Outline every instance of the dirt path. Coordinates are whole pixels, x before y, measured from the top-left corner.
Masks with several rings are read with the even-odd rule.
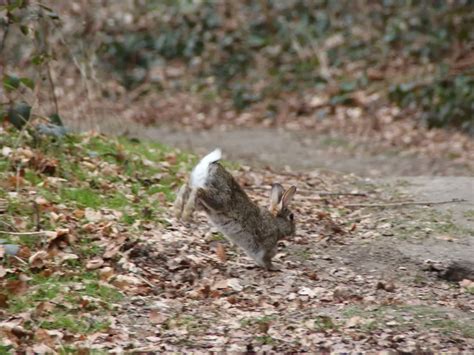
[[[341,136],[315,135],[314,133],[292,132],[282,130],[258,128],[252,129],[235,129],[227,131],[215,130],[196,132],[188,132],[178,131],[162,127],[143,129],[137,126],[133,135],[161,141],[167,144],[203,154],[218,146],[222,148],[227,158],[240,161],[248,165],[269,165],[275,167],[289,166],[295,170],[304,170],[325,169],[354,174],[365,177],[421,176],[422,175],[451,176],[473,176],[474,172],[464,166],[445,159],[423,157],[408,153],[395,148],[381,150],[377,147],[355,141],[349,140]]]

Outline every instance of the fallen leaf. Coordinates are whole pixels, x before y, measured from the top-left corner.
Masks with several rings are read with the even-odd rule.
[[[333,292],[333,298],[337,301],[343,301],[349,299],[353,294],[349,288],[344,286],[337,286]]]
[[[386,281],[380,280],[382,281],[378,281],[376,285],[376,289],[379,289],[384,290],[388,292],[394,292],[396,288],[396,286],[393,281]]]
[[[9,304],[8,303],[8,295],[4,294],[5,293],[0,293],[0,308],[8,308]]]
[[[366,322],[366,320],[358,316],[355,316],[351,318],[346,322],[346,326],[350,328],[356,327],[356,326],[365,324]]]
[[[54,347],[54,341],[52,337],[49,334],[47,330],[39,328],[35,331],[34,338],[36,342],[44,344],[50,347]]]
[[[35,203],[41,206],[44,205],[48,205],[49,203],[49,201],[45,198],[41,196],[37,196],[39,197],[36,197],[34,201],[35,201]]]
[[[468,280],[470,279],[463,279],[463,280],[459,282],[460,287],[467,289],[473,287],[474,287],[474,281]]]
[[[153,324],[161,324],[165,322],[168,318],[168,316],[157,310],[151,310],[149,316],[150,322]]]
[[[225,250],[225,249],[222,243],[217,243],[216,250],[217,257],[218,257],[221,262],[225,263],[227,260],[227,256]]]
[[[310,296],[308,297],[313,298],[317,296],[319,292],[316,290],[307,287],[303,287],[299,289],[298,294],[303,295]]]
[[[109,267],[105,267],[99,270],[99,275],[100,279],[104,281],[108,281],[114,274],[114,272],[113,268]]]
[[[105,260],[98,258],[95,259],[89,260],[86,265],[86,269],[90,270],[94,270],[99,268],[103,266]]]
[[[236,278],[232,278],[230,279],[226,279],[220,280],[214,283],[212,287],[214,289],[222,289],[231,288],[236,291],[242,291],[244,287],[240,284],[240,280]]]
[[[52,354],[57,353],[51,348],[53,347],[48,347],[47,345],[43,344],[36,344],[34,345],[33,345],[32,349],[35,354]]]
[[[79,256],[75,254],[71,253],[62,253],[59,255],[59,259],[60,263],[63,263],[64,261],[71,260],[75,260],[79,259]]]
[[[127,275],[118,275],[112,282],[112,284],[120,289],[124,290],[133,286],[136,286],[142,284],[141,280],[133,276]]]
[[[0,266],[0,278],[2,278],[6,275],[7,271],[7,269],[5,269],[1,264]]]
[[[86,208],[84,212],[84,215],[87,221],[90,222],[97,222],[101,220],[102,218],[102,213],[91,208]]]
[[[20,280],[8,280],[6,283],[6,288],[8,292],[13,294],[18,295],[24,294],[27,290],[28,289],[28,285],[26,281]]]
[[[43,266],[44,266],[46,258],[48,257],[48,253],[45,251],[39,251],[35,253],[29,258],[29,264],[34,268],[39,268]]]

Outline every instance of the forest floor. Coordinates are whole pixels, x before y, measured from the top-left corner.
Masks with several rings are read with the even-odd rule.
[[[1,351],[70,352],[86,348],[107,351],[308,351],[391,350],[403,352],[430,351],[474,351],[474,293],[472,255],[474,248],[474,216],[473,179],[466,177],[469,167],[446,163],[446,168],[458,177],[397,177],[401,175],[438,175],[443,171],[436,162],[423,165],[419,161],[393,154],[386,160],[362,153],[362,148],[344,150],[323,138],[304,141],[299,134],[275,131],[261,132],[231,133],[172,133],[147,129],[143,136],[201,153],[221,145],[227,157],[247,165],[227,164],[249,195],[260,204],[266,204],[270,183],[295,184],[300,190],[292,205],[298,222],[296,235],[281,242],[275,261],[281,272],[262,271],[207,224],[206,217],[198,213],[188,225],[174,219],[170,210],[173,193],[189,172],[197,157],[156,144],[92,135],[75,136],[62,143],[32,147],[5,131],[1,132],[2,149],[0,211],[4,240],[0,268],[0,317]],[[20,246],[20,251],[11,256],[12,245]],[[413,170],[395,170],[408,164]],[[30,236],[21,233],[42,230]],[[320,150],[307,148],[318,143]]]

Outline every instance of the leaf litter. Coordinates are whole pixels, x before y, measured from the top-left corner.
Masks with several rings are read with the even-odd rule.
[[[387,224],[393,225],[394,211],[344,207],[349,203],[389,201],[400,197],[355,176],[316,171],[308,173],[283,172],[245,167],[234,168],[233,172],[252,198],[263,205],[267,203],[271,184],[276,181],[300,188],[293,204],[298,225],[296,235],[281,241],[275,260],[281,270],[277,272],[263,271],[208,224],[204,216],[198,213],[188,225],[175,221],[170,210],[173,192],[186,177],[195,159],[177,151],[117,141],[93,133],[64,142],[59,155],[48,145],[33,150],[25,142],[20,148],[8,150],[8,159],[22,155],[21,160],[9,160],[11,167],[1,170],[3,188],[1,198],[7,203],[2,217],[8,242],[22,246],[16,255],[0,254],[0,349],[41,353],[58,352],[62,349],[122,351],[360,351],[392,349],[398,351],[466,351],[474,349],[472,280],[466,280],[456,284],[437,279],[436,275],[393,253],[389,243],[397,243],[397,233],[386,234]],[[30,232],[37,227],[31,220],[33,201],[39,206],[41,235],[15,236],[9,226],[20,232]],[[46,161],[56,160],[55,169],[40,169],[29,161],[39,154]],[[101,153],[90,155],[92,151],[119,148],[122,158],[117,159]],[[9,184],[9,178],[17,174],[19,164],[24,167],[21,186]],[[0,135],[3,145],[10,139],[5,129]],[[317,192],[363,192],[359,194],[326,194]],[[375,247],[380,240],[387,241],[383,249]],[[422,207],[411,206],[410,212]]]

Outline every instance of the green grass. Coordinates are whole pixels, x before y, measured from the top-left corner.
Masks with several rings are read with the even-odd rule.
[[[91,189],[85,188],[68,188],[61,190],[60,195],[61,200],[70,201],[76,202],[79,206],[83,207],[87,207],[97,209],[103,205],[103,200],[99,194]]]
[[[326,316],[318,316],[314,321],[314,325],[315,329],[319,331],[323,331],[334,330],[338,328],[338,326],[330,317]]]
[[[30,309],[35,308],[39,302],[50,301],[57,299],[62,299],[68,301],[72,304],[76,303],[83,296],[93,297],[107,304],[117,302],[121,300],[123,296],[119,291],[114,288],[99,284],[97,274],[79,270],[75,276],[62,277],[56,276],[44,276],[37,274],[31,274],[32,279],[29,283],[30,288],[28,292],[21,296],[14,296],[9,301],[9,311],[13,313],[18,313]],[[77,287],[78,282],[82,287]]]
[[[38,305],[47,302],[50,306],[31,320],[27,326],[31,328],[58,329],[77,334],[86,334],[107,330],[107,316],[124,297],[121,291],[100,281],[98,272],[87,271],[85,266],[88,260],[104,254],[104,235],[100,228],[100,222],[96,225],[85,218],[84,211],[87,207],[96,210],[111,210],[121,212],[123,216],[113,221],[115,227],[127,234],[140,233],[141,224],[131,227],[137,220],[153,223],[157,226],[166,224],[161,212],[165,207],[165,203],[174,199],[174,192],[181,182],[181,178],[188,174],[196,158],[153,142],[135,142],[122,138],[95,137],[74,135],[56,141],[46,138],[36,142],[26,134],[21,145],[41,157],[57,163],[56,169],[51,173],[54,179],[36,169],[33,164],[23,166],[25,184],[17,191],[15,186],[0,189],[0,197],[5,196],[8,202],[7,210],[2,215],[6,223],[16,226],[20,232],[34,231],[36,227],[35,217],[36,213],[31,197],[43,197],[49,202],[39,208],[40,227],[44,230],[53,231],[59,228],[68,228],[75,237],[64,251],[76,254],[79,258],[64,261],[59,265],[53,263],[46,268],[31,269],[27,262],[14,265],[7,259],[1,261],[4,267],[13,268],[16,273],[9,274],[0,281],[0,289],[2,294],[7,281],[18,280],[20,273],[27,276],[27,291],[21,294],[7,294],[7,316],[36,309]],[[28,247],[32,254],[47,247],[47,237],[1,235],[7,242]],[[203,327],[201,319],[183,315],[171,320],[169,326],[182,327],[190,331],[197,331]],[[13,163],[0,159],[0,179],[6,179],[12,175],[16,168]],[[0,143],[10,146],[18,133],[12,130],[11,134],[0,134]],[[75,349],[65,342],[59,352],[64,354],[74,353]],[[9,349],[0,346],[0,354]],[[8,192],[19,192],[10,196]],[[52,218],[52,211],[58,217]],[[107,174],[104,167],[109,169]]]
[[[40,327],[46,329],[57,329],[66,330],[75,333],[84,334],[88,334],[106,330],[110,324],[109,322],[98,321],[95,319],[88,319],[84,317],[80,317],[71,315],[66,313],[56,313],[52,315],[52,320],[46,320],[40,323]]]
[[[271,336],[267,335],[261,335],[263,336],[259,336],[255,337],[255,340],[259,343],[263,345],[271,345],[275,343],[275,341]]]
[[[453,222],[451,213],[443,213],[431,208],[424,208],[414,207],[395,214],[391,214],[386,221],[392,224],[391,231],[395,237],[403,239],[411,239],[442,236],[447,236],[455,238],[462,238],[474,234],[473,230],[457,224]]]
[[[293,254],[298,260],[302,260],[306,261],[311,259],[314,255],[314,251],[313,253],[310,248],[300,248],[293,253]]]
[[[474,338],[474,324],[472,320],[464,319],[450,319],[450,312],[438,309],[428,306],[380,306],[375,309],[366,309],[356,306],[347,307],[343,312],[343,317],[348,319],[354,316],[358,316],[369,321],[360,326],[361,330],[371,332],[386,327],[386,319],[395,320],[398,324],[394,326],[400,331],[407,330],[414,326],[435,331],[440,331],[441,333],[449,336],[457,334],[467,338]],[[411,316],[409,320],[405,319],[406,316]]]
[[[263,317],[247,318],[243,318],[239,320],[239,323],[244,327],[257,324],[268,323],[275,319],[275,316],[261,316]]]
[[[469,211],[465,211],[463,214],[464,217],[470,220],[474,220],[474,210],[467,210]]]

